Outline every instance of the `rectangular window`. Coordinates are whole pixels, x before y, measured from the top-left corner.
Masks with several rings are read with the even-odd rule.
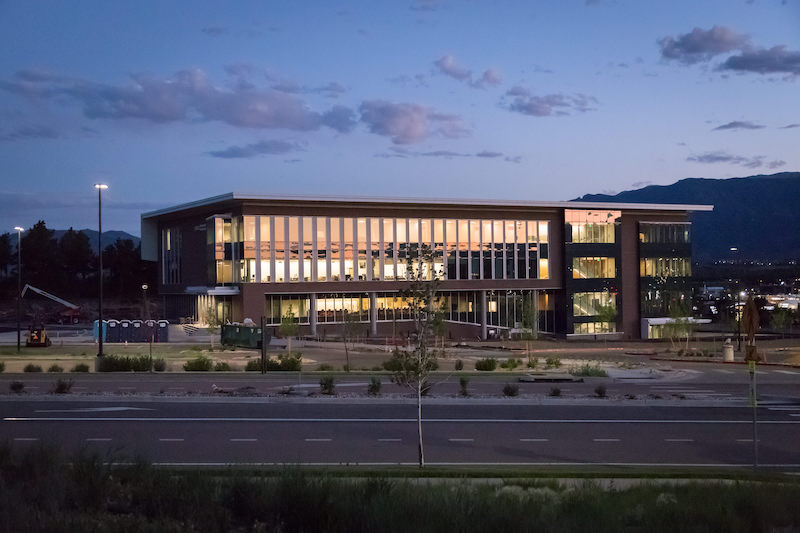
[[[445,252],[444,229],[444,221],[440,219],[435,219],[433,222],[433,246],[434,270],[439,279],[445,279]]]
[[[370,279],[375,280],[381,280],[381,240],[380,236],[381,228],[381,221],[377,218],[371,218],[369,221],[369,237],[370,243],[368,256],[370,257],[368,269],[371,275]]]
[[[329,234],[330,240],[330,281],[339,281],[341,276],[342,262],[341,227],[340,228],[341,219],[336,217],[329,218],[330,230]]]
[[[691,231],[691,223],[669,223],[647,222],[641,222],[639,225],[639,239],[641,243],[691,244],[690,229]]]
[[[396,280],[406,280],[409,253],[408,246],[408,236],[407,219],[395,219],[395,226],[396,258]]]
[[[261,266],[261,282],[264,283],[272,281],[272,248],[271,225],[271,217],[267,216],[260,216],[260,234]]]
[[[458,242],[458,279],[465,280],[469,279],[468,264],[469,238],[469,224],[468,220],[458,220],[458,224],[457,228],[458,234],[457,238]]]
[[[480,279],[481,263],[481,220],[469,220],[469,259],[470,279]]]
[[[600,313],[601,308],[609,306],[616,308],[616,299],[615,295],[605,292],[579,292],[573,294],[573,316],[596,316]]]
[[[611,257],[573,257],[572,274],[572,279],[616,278],[615,263],[615,258]]]
[[[395,280],[395,269],[396,249],[394,225],[394,219],[388,218],[390,219],[383,219],[383,245],[384,261],[383,280]]]
[[[302,217],[302,246],[301,250],[302,264],[302,276],[304,281],[311,281],[314,279],[313,274],[313,263],[314,256],[313,251],[314,245],[313,222],[313,217]]]
[[[677,257],[679,258],[660,257],[656,258],[644,258],[640,259],[640,277],[691,277],[691,262],[689,258]]]
[[[457,274],[458,263],[457,256],[458,247],[457,234],[457,221],[448,218],[445,223],[446,253],[447,272],[446,279],[453,280],[458,279]]]
[[[328,261],[329,257],[328,252],[328,240],[327,217],[316,217],[316,245],[317,255],[316,259],[317,267],[317,281],[328,281]]]
[[[363,280],[367,280],[367,255],[369,242],[367,234],[368,232],[367,219],[363,218],[357,219],[356,228],[357,233],[355,241],[358,244],[356,250],[357,254],[355,259],[357,262],[357,278],[353,279]]]
[[[615,243],[615,227],[621,216],[621,211],[599,210],[573,210],[567,209],[565,212],[565,223],[568,228],[567,237],[571,237],[571,243]]]
[[[295,282],[300,280],[300,247],[301,239],[300,226],[299,217],[288,217],[288,233],[289,243],[288,247],[289,257],[289,280]]]
[[[275,282],[285,282],[286,278],[288,247],[286,241],[286,217],[280,216],[276,216],[273,221],[274,225],[274,244],[275,266]]]
[[[492,279],[503,279],[505,269],[504,268],[504,231],[503,222],[498,220],[492,221],[493,229],[493,262]]]
[[[536,279],[538,276],[538,236],[537,229],[539,224],[535,221],[527,221],[527,235],[526,240],[527,244],[528,264],[529,269],[528,274],[528,279]]]
[[[354,226],[356,223],[356,219],[348,218],[343,218],[343,255],[345,280],[350,280],[357,279],[356,261],[355,261],[357,242],[356,229]]]

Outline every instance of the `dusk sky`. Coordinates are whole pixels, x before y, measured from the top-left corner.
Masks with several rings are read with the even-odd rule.
[[[446,0],[335,2],[76,1],[62,2],[0,0],[0,162],[0,233],[44,219],[50,228],[97,228],[97,195],[92,183],[105,181],[103,226],[138,234],[141,212],[233,191],[273,194],[547,200],[567,200],[587,193],[614,192],[691,177],[721,178],[800,170],[800,0],[650,1],[603,0],[494,2]]]

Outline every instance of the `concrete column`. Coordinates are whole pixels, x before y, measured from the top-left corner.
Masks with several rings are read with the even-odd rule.
[[[370,337],[377,337],[377,300],[375,292],[369,292],[370,305],[370,309],[369,313],[370,319]]]
[[[314,293],[310,294],[309,315],[310,332],[312,336],[317,337],[317,295]]]
[[[481,340],[487,340],[488,333],[487,328],[487,293],[485,289],[481,291]]]

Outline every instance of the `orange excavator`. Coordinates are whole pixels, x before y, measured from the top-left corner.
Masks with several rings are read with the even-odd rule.
[[[27,284],[26,284],[20,296],[24,297],[25,293],[29,290],[63,305],[69,309],[64,311],[60,315],[65,318],[71,323],[76,323],[79,321],[81,314],[80,306],[62,299],[50,293]],[[28,330],[26,342],[26,347],[44,347],[52,345],[46,330],[40,320],[35,320],[35,322]]]

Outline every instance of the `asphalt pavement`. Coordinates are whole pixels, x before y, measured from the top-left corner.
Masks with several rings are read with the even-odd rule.
[[[413,464],[416,460],[416,422],[414,405],[378,399],[362,401],[307,399],[301,402],[279,398],[223,399],[122,397],[89,401],[75,397],[53,399],[41,398],[0,400],[0,435],[20,447],[50,441],[67,450],[90,449],[121,461],[140,456],[160,464],[206,465],[241,464]],[[665,405],[646,406],[629,404],[579,405],[538,405],[508,401],[443,400],[423,406],[426,457],[430,465],[568,465],[583,464],[747,467],[753,463],[752,409],[745,407]],[[763,467],[800,472],[800,405],[777,405],[758,408],[759,462]]]

